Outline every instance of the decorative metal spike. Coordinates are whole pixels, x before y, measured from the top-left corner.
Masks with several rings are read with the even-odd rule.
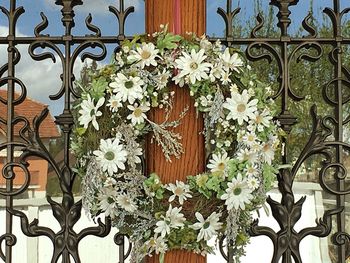
[[[300,0],[271,0],[270,4],[275,6],[279,8],[279,13],[277,14],[278,20],[279,18],[278,26],[281,30],[281,35],[283,36],[287,36],[288,34],[288,28],[291,22],[290,18],[289,17],[291,13],[289,9],[290,6],[296,5],[299,1]]]

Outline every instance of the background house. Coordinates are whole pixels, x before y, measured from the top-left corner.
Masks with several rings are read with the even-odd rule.
[[[48,163],[40,158],[34,157],[30,157],[28,160],[29,166],[28,168],[31,176],[30,185],[28,189],[28,197],[36,197],[45,196],[48,170]],[[46,105],[27,97],[20,105],[16,105],[14,112],[15,117],[21,116],[26,118],[32,127],[33,119],[41,113],[49,105]],[[60,134],[58,129],[50,112],[43,122],[39,130],[39,133],[45,146],[49,149],[49,144],[51,140],[60,137]],[[21,169],[16,167],[14,170],[15,172],[15,177],[13,181],[14,188],[19,187],[24,183],[24,173]],[[0,122],[0,144],[6,142],[6,137],[7,129],[6,125]],[[23,140],[19,136],[19,131],[23,126],[23,122],[17,123],[14,128],[14,134],[15,136],[14,141],[19,141]],[[7,154],[6,149],[0,151],[0,171],[7,162],[6,158]],[[7,106],[0,102],[0,119],[7,120]],[[16,148],[14,153],[15,161],[17,160],[21,153],[19,148]],[[7,97],[7,90],[0,90],[0,97],[6,99]],[[4,187],[7,181],[0,175],[0,187]],[[15,93],[15,98],[19,98],[19,94]]]

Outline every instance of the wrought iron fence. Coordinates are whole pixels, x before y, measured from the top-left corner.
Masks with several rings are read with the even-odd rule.
[[[124,8],[125,0],[120,0],[119,6],[110,6],[109,11],[113,13],[119,22],[119,34],[115,36],[103,36],[99,27],[93,24],[90,14],[86,19],[85,23],[91,34],[81,36],[71,34],[75,25],[74,12],[75,6],[84,4],[82,0],[56,0],[56,5],[61,6],[62,22],[65,31],[64,35],[54,36],[44,33],[49,21],[45,14],[41,13],[42,22],[35,27],[33,36],[20,36],[16,35],[17,21],[25,11],[23,7],[17,5],[15,0],[8,0],[9,8],[0,5],[0,9],[8,20],[8,35],[0,38],[0,45],[7,45],[7,63],[0,68],[0,87],[5,87],[7,91],[7,98],[0,98],[0,103],[7,105],[6,118],[0,118],[0,123],[6,126],[6,142],[0,144],[0,150],[7,150],[6,164],[1,172],[6,181],[6,187],[0,189],[0,195],[6,199],[6,223],[6,233],[0,236],[0,258],[7,263],[12,263],[12,250],[16,243],[16,238],[12,230],[14,217],[19,217],[23,233],[30,237],[47,236],[53,244],[54,249],[51,262],[57,262],[61,256],[63,263],[71,262],[71,258],[80,263],[78,248],[78,243],[88,235],[104,237],[110,232],[111,222],[107,217],[105,222],[99,221],[97,226],[84,229],[78,233],[73,230],[81,215],[82,201],[75,201],[72,190],[75,177],[69,158],[69,142],[73,121],[71,110],[71,97],[78,96],[73,84],[74,80],[73,67],[78,58],[100,61],[106,57],[106,44],[118,44],[125,39],[125,25],[128,15],[134,11],[133,7]],[[267,60],[274,61],[278,66],[278,89],[272,98],[281,100],[281,108],[277,118],[286,134],[290,134],[297,120],[290,107],[291,101],[302,101],[303,98],[295,94],[291,88],[290,63],[297,55],[299,59],[315,62],[323,55],[325,45],[333,46],[329,56],[329,62],[333,68],[333,79],[323,86],[323,99],[333,110],[332,115],[318,116],[316,105],[310,109],[311,119],[313,128],[308,141],[292,168],[287,167],[280,170],[278,177],[279,189],[282,194],[281,201],[267,199],[273,214],[281,229],[277,232],[268,227],[259,225],[257,220],[253,223],[250,234],[254,236],[263,235],[271,238],[274,248],[272,262],[278,262],[281,258],[283,263],[302,262],[299,250],[300,242],[309,235],[324,237],[330,235],[332,226],[332,217],[336,219],[336,233],[332,235],[333,244],[337,246],[338,263],[345,263],[350,237],[345,230],[345,198],[350,192],[344,160],[344,152],[350,152],[350,144],[343,139],[343,127],[350,122],[350,116],[346,116],[344,106],[349,104],[350,96],[346,95],[346,91],[350,86],[350,72],[343,62],[343,47],[350,45],[350,36],[342,35],[342,20],[350,8],[341,9],[339,0],[333,0],[333,5],[323,10],[332,23],[332,37],[320,37],[310,21],[310,16],[305,18],[302,25],[308,35],[303,37],[293,37],[289,34],[290,16],[290,7],[298,4],[299,0],[271,0],[269,4],[278,10],[278,25],[280,32],[278,37],[261,37],[258,32],[264,25],[264,17],[258,14],[256,24],[249,37],[234,37],[232,25],[235,16],[240,12],[239,8],[232,11],[232,0],[228,0],[226,9],[219,8],[217,12],[225,20],[225,38],[211,38],[212,42],[219,39],[228,46],[244,45],[247,58],[252,61]],[[29,45],[28,53],[34,61],[39,61],[49,59],[62,64],[61,87],[56,94],[49,96],[53,101],[64,97],[64,110],[56,119],[64,137],[64,160],[62,165],[58,164],[51,155],[39,136],[39,127],[48,113],[47,108],[31,123],[22,116],[15,116],[14,107],[22,103],[26,97],[27,87],[16,75],[16,66],[22,57],[18,49],[18,45]],[[26,159],[32,155],[46,160],[52,167],[58,177],[63,196],[61,204],[48,197],[53,213],[61,228],[57,233],[48,227],[40,226],[37,220],[30,222],[24,213],[14,208],[12,199],[26,190],[30,182],[31,176],[26,164]],[[295,201],[292,186],[297,172],[305,160],[314,155],[321,155],[325,157],[320,167],[319,180],[321,187],[336,198],[336,208],[325,212],[323,218],[316,221],[317,225],[308,227],[296,232],[294,228],[301,216],[304,198]],[[115,242],[120,248],[119,262],[124,262],[130,253],[130,247],[126,248],[124,235],[115,235]],[[25,181],[20,188],[13,188],[14,167],[24,170]],[[219,248],[228,262],[233,262],[233,249],[225,250],[222,241]],[[22,124],[19,141],[14,139],[14,124]],[[285,146],[282,158],[284,164],[291,163],[290,154]],[[14,158],[14,150],[20,148],[23,152],[18,161]],[[332,185],[325,178],[330,171],[334,172]],[[20,96],[15,97],[15,85],[21,88]],[[90,48],[98,48],[99,52],[93,53],[86,51]],[[288,145],[287,135],[282,143]],[[39,48],[46,49],[40,53]]]

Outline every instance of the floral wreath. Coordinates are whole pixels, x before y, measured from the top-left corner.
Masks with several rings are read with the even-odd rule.
[[[128,235],[133,243],[133,261],[138,262],[146,255],[160,254],[160,262],[164,261],[164,253],[174,249],[183,249],[202,254],[213,253],[215,246],[211,241],[214,236],[219,240],[225,236],[233,246],[237,263],[244,252],[244,247],[249,241],[248,229],[252,221],[252,212],[258,210],[265,201],[267,191],[272,187],[277,169],[275,153],[279,146],[279,127],[273,120],[276,108],[271,96],[271,88],[258,80],[237,50],[224,47],[219,41],[212,43],[206,38],[189,34],[186,38],[167,32],[167,26],[161,26],[162,30],[151,35],[137,36],[131,40],[124,41],[112,62],[91,74],[91,81],[86,85],[79,84],[82,97],[75,102],[74,113],[76,121],[72,143],[72,148],[77,160],[75,171],[82,176],[83,204],[93,219],[104,212],[121,233]],[[197,175],[188,176],[186,181],[163,184],[157,174],[145,175],[142,165],[146,136],[152,135],[152,140],[159,145],[168,161],[173,157],[180,158],[184,150],[181,143],[181,136],[171,130],[179,125],[186,112],[181,113],[178,120],[169,121],[168,116],[172,108],[174,92],[168,88],[171,82],[189,90],[190,95],[194,98],[196,110],[203,115],[205,126],[204,131],[208,160],[207,171]],[[160,124],[152,122],[146,115],[153,108],[165,108],[166,121]]]

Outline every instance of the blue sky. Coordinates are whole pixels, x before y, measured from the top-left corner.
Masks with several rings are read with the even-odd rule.
[[[17,73],[18,77],[22,79],[27,86],[28,90],[28,95],[46,104],[50,105],[53,115],[59,114],[62,110],[62,102],[51,102],[48,98],[49,94],[54,94],[60,86],[59,76],[61,68],[58,63],[54,64],[49,60],[38,62],[33,62],[27,53],[27,47],[22,46],[20,50],[22,53],[22,61],[18,64]],[[25,35],[33,35],[33,30],[37,24],[41,23],[40,12],[43,11],[49,20],[49,27],[42,33],[54,35],[62,35],[64,29],[60,20],[61,18],[60,7],[54,4],[55,0],[17,0],[18,6],[23,5],[26,10],[25,14],[21,16],[18,22],[18,34]],[[76,35],[84,35],[90,33],[85,26],[85,19],[88,13],[92,13],[93,19],[92,23],[100,27],[103,35],[116,35],[118,32],[118,26],[116,17],[107,11],[109,5],[119,6],[119,0],[83,0],[85,5],[76,7],[76,26],[72,33]],[[207,0],[207,35],[223,36],[224,32],[224,23],[222,19],[216,12],[218,7],[226,8],[226,0]],[[125,6],[131,5],[135,6],[135,12],[130,15],[126,23],[126,35],[132,35],[144,32],[145,25],[144,20],[144,0],[125,0]],[[254,10],[254,3],[258,2],[263,10],[269,9],[269,0],[233,0],[233,8],[239,6],[243,9],[237,18],[244,23],[248,21],[253,24],[252,17],[256,10]],[[292,15],[291,14],[292,22],[290,28],[291,33],[297,31],[300,26],[303,19],[308,13],[310,9],[310,0],[301,0],[297,6],[291,7]],[[322,14],[321,10],[326,6],[333,6],[333,0],[313,0],[314,4],[313,8],[315,16],[321,20]],[[0,36],[5,36],[7,31],[7,21],[4,15],[0,12]],[[6,46],[0,46],[0,66],[6,63]],[[75,71],[78,76],[82,65],[81,61],[77,61]],[[10,0],[0,0],[1,5],[8,7]],[[274,22],[277,23],[277,8],[274,8]],[[348,0],[341,0],[344,9],[346,3],[350,5]],[[105,61],[106,64],[112,55],[110,52]],[[110,45],[108,49],[112,51],[115,47]]]

